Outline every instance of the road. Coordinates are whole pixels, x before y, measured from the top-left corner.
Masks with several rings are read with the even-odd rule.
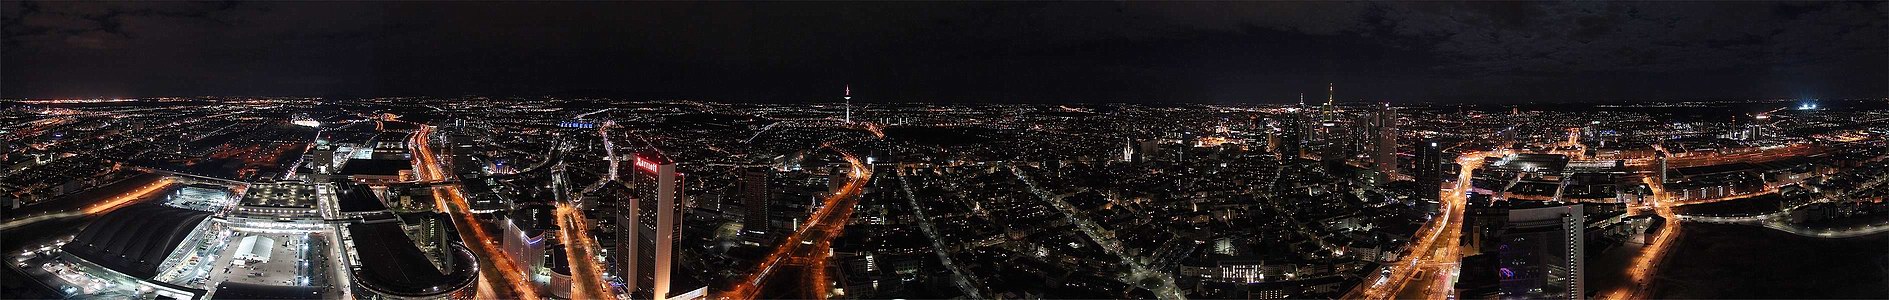
[[[1131,256],[1111,232],[1085,217],[1083,212],[1062,199],[1062,196],[1054,195],[1041,188],[1025,172],[1015,165],[1010,165],[1010,171],[1038,198],[1059,211],[1069,221],[1106,252],[1115,256],[1129,269],[1125,282],[1152,291],[1157,298],[1165,300],[1186,299],[1175,284],[1172,277],[1164,272],[1148,268],[1144,262]],[[1151,279],[1156,284],[1148,284]]]
[[[754,270],[720,295],[720,299],[755,299],[764,280],[783,263],[794,259],[811,262],[807,267],[809,271],[824,270],[827,253],[826,247],[845,225],[852,214],[854,204],[872,174],[871,167],[850,152],[834,149],[851,165],[851,180],[834,193],[822,200],[822,204],[799,229],[789,235],[772,251],[759,262]],[[811,283],[819,285],[809,289],[816,294],[814,298],[823,298],[826,290],[824,275],[817,273],[808,280],[819,280]]]
[[[165,177],[118,195],[107,198],[83,207],[49,211],[12,219],[0,224],[0,230],[5,230],[49,220],[54,220],[77,217],[99,215],[139,200],[151,198],[177,184],[177,180],[170,177]]]
[[[1601,293],[1596,299],[1644,299],[1651,296],[1651,278],[1656,272],[1659,262],[1670,249],[1680,231],[1681,222],[1672,207],[1677,205],[1670,203],[1662,184],[1654,177],[1650,176],[1643,179],[1651,191],[1653,201],[1649,202],[1656,214],[1665,219],[1656,235],[1649,241],[1643,252],[1636,256],[1628,270],[1631,284],[1615,287]]]
[[[984,294],[977,289],[979,285],[972,283],[976,280],[970,278],[969,272],[965,271],[955,263],[933,223],[933,219],[926,215],[925,207],[919,203],[910,186],[910,182],[903,176],[897,176],[900,181],[900,186],[909,206],[911,204],[921,230],[929,238],[934,252],[940,259],[942,265],[952,272],[954,283],[967,298],[982,298]]]
[[[1384,284],[1375,284],[1376,277],[1368,278],[1361,284],[1345,295],[1343,299],[1372,299],[1409,298],[1446,299],[1453,291],[1453,282],[1459,268],[1461,228],[1467,192],[1470,187],[1473,171],[1481,166],[1481,160],[1488,152],[1465,152],[1456,162],[1461,166],[1454,188],[1440,196],[1441,215],[1420,228],[1409,253],[1390,265],[1392,272]]]
[[[152,193],[162,191],[176,183],[175,179],[169,177],[165,177],[154,182],[140,187],[137,189],[121,194],[86,207],[81,211],[88,216],[110,211],[131,202],[153,196]]]
[[[450,216],[463,241],[474,253],[481,268],[480,280],[481,289],[490,288],[493,295],[479,295],[480,298],[540,299],[531,283],[523,277],[525,272],[510,259],[496,259],[507,257],[495,244],[499,240],[489,233],[480,221],[473,216],[468,202],[456,185],[434,187],[433,194],[438,208]],[[435,181],[448,180],[450,176],[437,158],[428,138],[434,127],[422,125],[421,129],[413,135],[409,145],[412,149],[418,175],[422,181]]]
[[[598,256],[594,251],[597,245],[589,231],[588,221],[580,211],[566,203],[559,203],[556,208],[556,216],[557,224],[560,228],[559,232],[566,248],[566,257],[572,271],[573,283],[571,295],[573,299],[588,299],[615,298],[605,283],[603,276],[603,268],[594,258]]]

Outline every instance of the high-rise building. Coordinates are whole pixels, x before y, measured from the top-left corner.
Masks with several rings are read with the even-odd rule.
[[[1396,111],[1388,103],[1384,103],[1377,110],[1369,114],[1364,129],[1366,138],[1364,142],[1366,146],[1365,153],[1369,156],[1373,169],[1382,174],[1388,175],[1396,171],[1396,152],[1397,148],[1396,137]]]
[[[1418,153],[1416,163],[1413,168],[1416,173],[1415,179],[1418,187],[1418,199],[1433,200],[1440,200],[1441,185],[1443,181],[1442,164],[1443,163],[1441,149],[1436,141],[1432,140],[1418,143]]]
[[[1289,159],[1297,159],[1304,154],[1301,152],[1303,140],[1301,136],[1296,128],[1296,124],[1290,124],[1284,128],[1278,129],[1280,143],[1277,152],[1279,156],[1282,160]]]
[[[682,175],[676,171],[676,163],[654,154],[639,153],[634,155],[634,171],[626,183],[630,189],[630,197],[618,205],[618,220],[619,263],[625,279],[625,287],[635,295],[647,293],[656,299],[667,299],[671,297],[674,260],[680,256],[675,253],[681,218],[686,207],[682,192]]]
[[[1285,153],[1288,156],[1296,159],[1304,156],[1309,145],[1311,136],[1311,129],[1313,121],[1306,116],[1311,113],[1304,103],[1304,95],[1301,93],[1291,121],[1287,139],[1291,144]]]
[[[1276,155],[1281,153],[1282,145],[1280,126],[1276,120],[1268,118],[1264,127],[1259,128],[1265,132],[1265,151]]]
[[[1161,151],[1159,141],[1152,139],[1145,139],[1137,141],[1136,162],[1149,162],[1153,161],[1157,158]]]
[[[1467,196],[1459,245],[1463,246],[1462,255],[1476,255],[1496,252],[1499,244],[1498,240],[1501,229],[1506,226],[1511,202],[1507,201],[1495,201],[1489,194],[1472,193]],[[1487,270],[1493,271],[1495,267],[1491,266]]]
[[[1507,222],[1501,230],[1498,249],[1498,279],[1503,299],[1585,299],[1583,290],[1584,250],[1583,226],[1585,221],[1584,211],[1580,204],[1535,208],[1517,208],[1509,210]]]
[[[760,233],[765,233],[769,230],[768,216],[769,196],[767,189],[769,177],[768,170],[763,167],[742,169],[739,185],[739,196],[744,206],[744,217],[743,224],[746,231]]]
[[[827,194],[836,194],[843,189],[847,182],[849,182],[851,178],[847,172],[850,168],[840,164],[834,164],[829,168],[827,184],[828,187]],[[817,201],[814,203],[822,203]]]
[[[1655,153],[1657,164],[1656,168],[1657,178],[1660,184],[1665,184],[1669,183],[1668,178],[1668,168],[1667,157],[1665,153],[1662,151]]]

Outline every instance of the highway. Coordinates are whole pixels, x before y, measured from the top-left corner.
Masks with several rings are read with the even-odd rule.
[[[48,220],[54,220],[75,217],[99,215],[138,200],[151,198],[156,193],[166,190],[177,183],[175,178],[166,177],[126,192],[74,210],[70,208],[63,210],[46,212],[12,219],[0,224],[0,230],[4,230]]]
[[[490,287],[493,295],[479,295],[479,298],[535,299],[540,299],[531,283],[523,277],[525,273],[511,259],[494,259],[508,257],[494,244],[498,241],[472,214],[469,204],[456,185],[434,187],[433,194],[438,208],[450,215],[463,241],[475,254],[481,269],[481,290]],[[421,129],[413,135],[409,145],[412,149],[418,175],[422,181],[434,181],[447,180],[450,176],[434,154],[428,138],[434,127],[422,125]]]
[[[137,189],[121,194],[86,207],[81,211],[88,216],[110,211],[114,209],[136,200],[143,199],[150,197],[152,193],[162,191],[176,183],[175,179],[169,177],[165,177],[154,182],[140,187]]]
[[[810,288],[815,294],[813,298],[824,298],[826,290],[823,272],[828,254],[827,247],[833,238],[839,234],[852,214],[853,206],[872,174],[871,167],[850,152],[828,147],[835,150],[850,164],[851,180],[834,193],[822,200],[822,204],[799,229],[790,234],[767,255],[760,260],[755,269],[717,298],[743,300],[757,297],[764,280],[783,263],[792,260],[810,262],[807,268],[813,275],[808,278],[814,286]]]
[[[1466,152],[1456,161],[1460,166],[1459,174],[1454,187],[1440,197],[1441,214],[1418,231],[1408,254],[1389,266],[1392,271],[1385,283],[1375,284],[1376,278],[1369,278],[1342,298],[1347,299],[1373,299],[1410,298],[1447,299],[1453,291],[1453,282],[1456,275],[1461,252],[1460,243],[1464,209],[1473,171],[1481,166],[1481,160],[1488,152]]]

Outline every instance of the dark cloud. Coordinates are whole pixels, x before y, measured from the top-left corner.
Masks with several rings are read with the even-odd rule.
[[[618,3],[48,2],[6,2],[0,8],[5,22],[1,97],[48,97],[199,95],[530,95],[557,94],[788,101],[829,99],[834,86],[852,82],[864,97],[889,100],[1032,101],[1289,101],[1299,91],[1318,93],[1326,82],[1338,82],[1343,99],[1518,101],[1763,97],[1882,97],[1889,90],[1889,4],[1849,2],[1711,3],[1531,2],[893,3]]]

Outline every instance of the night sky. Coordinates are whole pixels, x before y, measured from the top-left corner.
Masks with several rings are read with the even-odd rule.
[[[627,99],[689,99],[731,101],[832,101],[848,82],[861,101],[1288,103],[1301,92],[1322,100],[1327,81],[1337,84],[1339,101],[1446,102],[1550,102],[1752,98],[1840,98],[1889,96],[1889,2],[1417,3],[1266,2],[1262,3],[625,3],[83,3],[5,1],[4,50],[0,52],[0,98],[50,98],[186,96],[600,96]]]

